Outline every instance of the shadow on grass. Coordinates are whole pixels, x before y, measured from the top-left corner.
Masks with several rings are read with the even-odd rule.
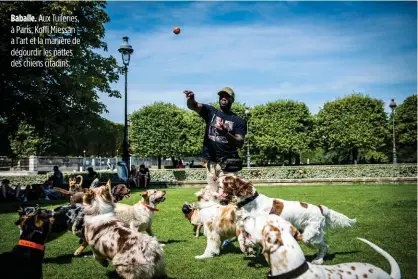
[[[353,250],[355,251],[339,252],[331,253],[327,254],[324,258],[324,263],[325,265],[327,261],[331,261],[332,260],[338,255],[348,255],[358,253],[361,251],[357,250]],[[310,262],[315,259],[316,255],[316,254],[312,255],[306,255],[305,257],[308,262]]]
[[[61,255],[56,257],[48,258],[44,258],[43,263],[65,264],[69,264],[72,263],[73,258],[91,257],[92,256],[92,252],[83,252],[79,255],[78,256],[74,256],[73,254],[69,254]]]
[[[112,279],[123,279],[123,278],[119,276],[115,270],[111,271],[108,271],[106,274],[107,278]],[[155,279],[177,279],[173,277],[154,277],[156,278],[152,278]]]
[[[242,254],[242,252],[239,247],[234,246],[236,245],[231,245],[231,244],[226,246],[222,248],[221,249],[221,253],[224,254]]]
[[[254,257],[249,257],[247,256],[243,259],[248,261],[247,266],[250,267],[259,268],[266,267],[270,266],[268,264],[262,255],[258,255]]]
[[[32,206],[32,207],[38,204],[40,207],[53,206],[55,205],[58,206],[69,203],[69,201],[67,200],[30,200],[26,202],[1,202],[0,205],[0,214],[12,213],[16,213],[18,208],[21,206],[22,207]]]
[[[164,244],[168,245],[167,244],[177,243],[186,242],[186,240],[170,240],[166,241],[159,241],[159,243]]]

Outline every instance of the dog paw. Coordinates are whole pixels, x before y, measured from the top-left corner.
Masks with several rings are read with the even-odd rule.
[[[200,259],[213,258],[213,256],[211,255],[201,255],[199,256],[195,256],[195,259]]]
[[[162,243],[159,243],[160,248],[161,247],[165,247],[166,245]]]
[[[317,265],[322,265],[323,263],[323,259],[316,259],[314,260],[310,263]]]
[[[78,256],[81,255],[82,251],[77,250],[74,252],[74,256]]]

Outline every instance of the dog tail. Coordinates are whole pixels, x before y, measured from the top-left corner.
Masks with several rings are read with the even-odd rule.
[[[76,178],[80,178],[80,183],[78,184],[82,185],[83,181],[83,176],[79,175],[77,175]]]
[[[375,244],[365,239],[361,238],[356,238],[363,242],[369,245],[370,246],[388,260],[390,264],[391,268],[391,275],[390,273],[391,278],[396,279],[400,279],[401,277],[401,273],[400,268],[398,264],[394,258],[388,253],[381,248],[379,247]]]
[[[331,229],[348,228],[353,227],[356,223],[356,219],[351,219],[343,214],[328,208],[328,207],[321,205],[318,206],[325,217],[326,221],[326,229]]]

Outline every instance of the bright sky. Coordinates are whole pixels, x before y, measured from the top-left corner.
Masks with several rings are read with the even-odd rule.
[[[129,67],[128,82],[128,113],[158,101],[173,103],[186,109],[186,102],[182,92],[186,89],[194,91],[198,102],[207,103],[217,101],[216,91],[228,85],[236,91],[236,100],[251,106],[262,104],[279,99],[289,99],[305,102],[315,115],[325,102],[356,92],[360,92],[385,101],[386,110],[390,111],[388,105],[392,97],[399,104],[408,96],[417,93],[417,2],[109,2],[106,10],[112,21],[106,25],[106,40],[109,49],[106,55],[112,54],[122,66],[122,61],[118,49],[122,42],[122,37],[127,35],[134,50]],[[123,123],[124,115],[124,100],[101,96],[101,100],[106,104],[110,113],[103,116],[113,121]],[[120,76],[119,82],[111,86],[124,94],[124,76]],[[181,34],[176,36],[171,30],[176,26],[181,27]]]

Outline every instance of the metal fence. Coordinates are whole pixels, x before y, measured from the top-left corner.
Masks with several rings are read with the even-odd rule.
[[[29,158],[9,158],[1,155],[0,160],[0,171],[28,171],[29,169]]]
[[[37,171],[52,171],[54,166],[58,166],[61,171],[78,171],[87,169],[88,167],[92,167],[96,170],[115,170],[118,158],[114,157],[78,157],[37,157],[38,160],[37,165]]]
[[[34,157],[33,168],[39,172],[47,172],[52,171],[54,166],[58,166],[61,171],[76,171],[85,170],[89,167],[93,167],[94,170],[115,170],[117,162],[121,161],[122,157],[66,157],[44,156]],[[29,158],[23,158],[13,159],[5,157],[0,157],[0,171],[29,171]],[[138,168],[142,164],[149,168],[154,168],[158,166],[158,158],[143,158],[132,156],[130,160],[130,165],[134,165]],[[186,158],[180,158],[185,166],[192,164],[197,167],[202,165],[203,160],[198,157],[190,157]],[[161,162],[162,167],[171,167],[172,163],[171,159],[162,159]]]

